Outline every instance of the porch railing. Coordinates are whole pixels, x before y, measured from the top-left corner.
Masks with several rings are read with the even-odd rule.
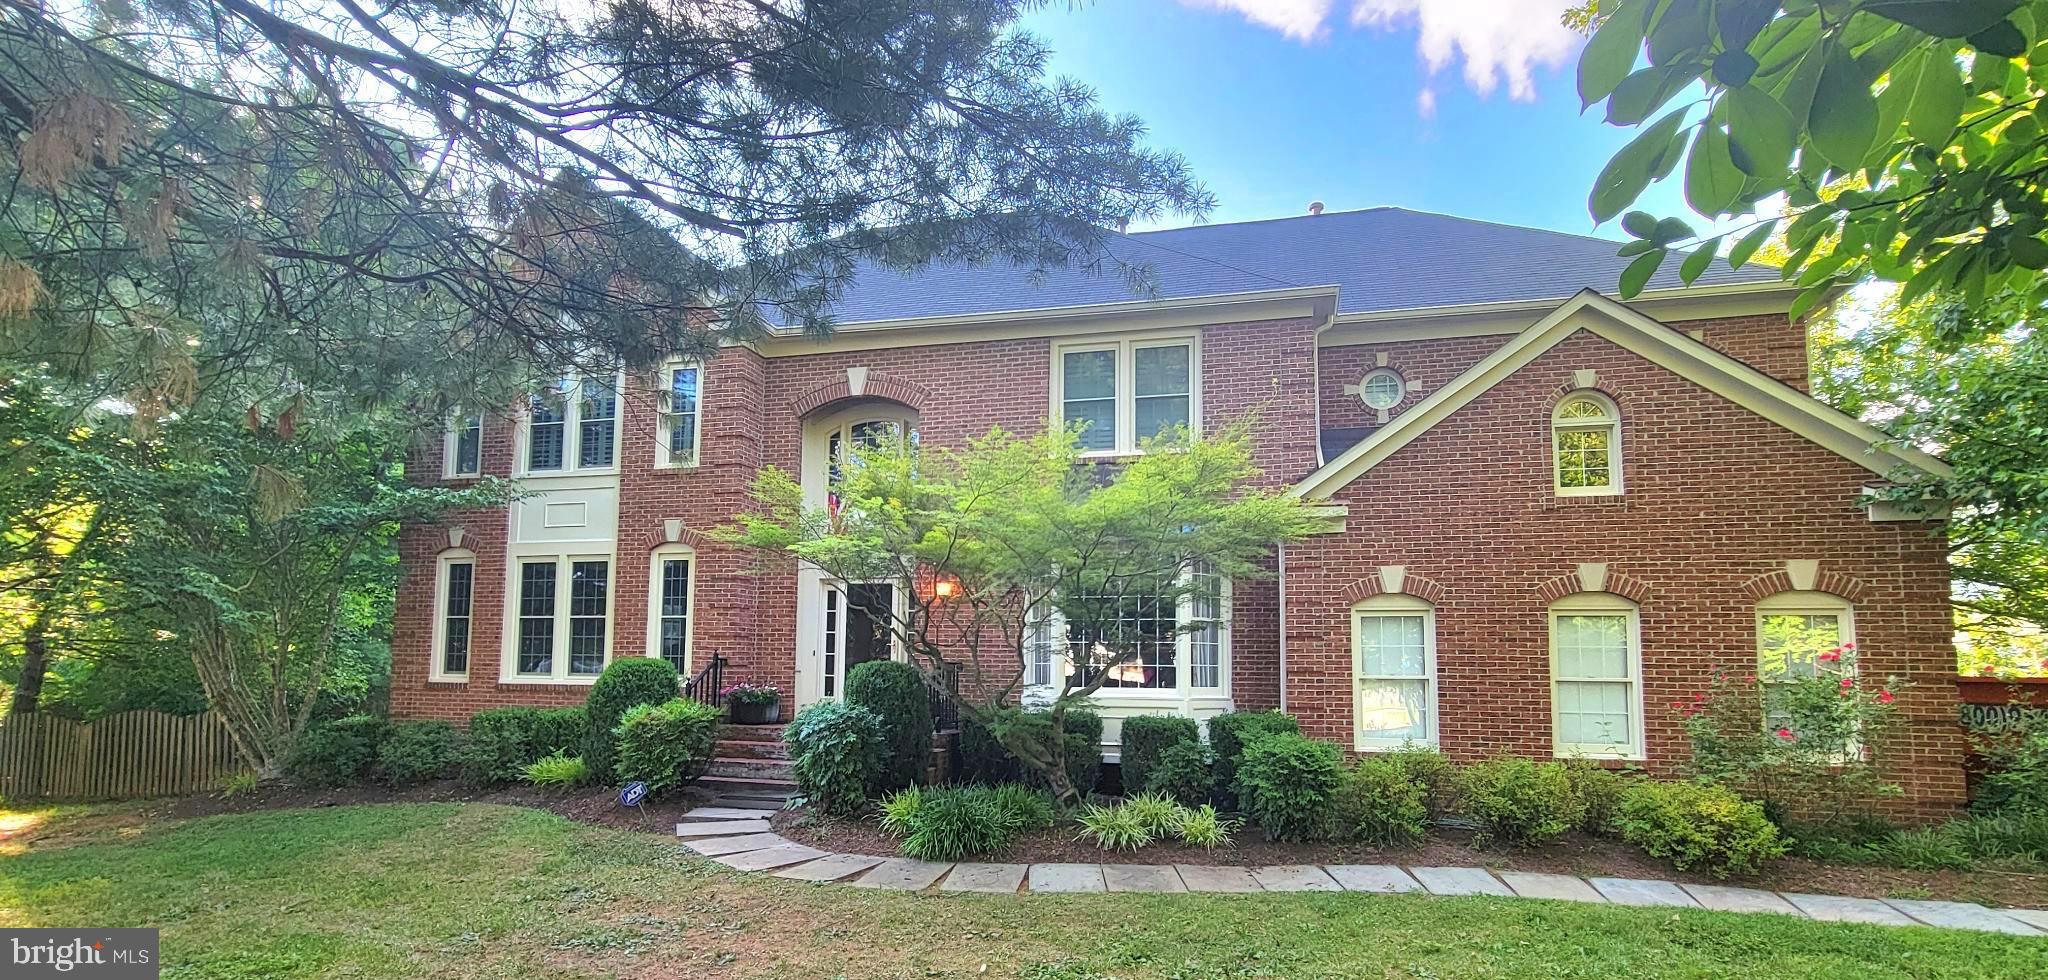
[[[688,679],[683,686],[682,695],[697,702],[713,706],[721,706],[723,701],[724,673],[727,662],[723,656],[714,655],[710,663]]]
[[[938,687],[930,691],[930,711],[935,732],[955,731],[961,727],[956,700],[943,695],[940,689],[957,696],[959,692],[962,665],[956,663],[941,661],[935,675],[935,680]]]

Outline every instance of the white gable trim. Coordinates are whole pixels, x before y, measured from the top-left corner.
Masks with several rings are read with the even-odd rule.
[[[1945,462],[1912,448],[1879,445],[1888,439],[1882,432],[1631,308],[1588,289],[1565,302],[1464,373],[1295,485],[1289,492],[1298,497],[1325,499],[1577,331],[1584,328],[1724,397],[1750,411],[1886,478],[1904,467],[1944,478],[1952,472]]]

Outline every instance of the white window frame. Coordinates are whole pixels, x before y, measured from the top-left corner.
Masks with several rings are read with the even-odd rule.
[[[1094,693],[1096,699],[1143,699],[1167,701],[1229,698],[1232,684],[1232,621],[1233,583],[1228,579],[1219,577],[1217,631],[1217,685],[1200,687],[1193,683],[1193,647],[1195,635],[1188,627],[1193,621],[1195,596],[1183,595],[1177,604],[1174,666],[1176,683],[1172,688],[1104,687]],[[1067,690],[1067,679],[1074,671],[1066,619],[1054,606],[1032,624],[1026,640],[1025,686],[1049,689],[1057,696]]]
[[[647,656],[662,660],[661,642],[663,574],[663,564],[669,560],[683,560],[689,563],[684,611],[683,664],[679,671],[687,678],[694,663],[694,632],[697,623],[695,605],[700,589],[700,559],[695,549],[684,545],[665,545],[656,549],[650,557],[646,649]]]
[[[1552,741],[1555,756],[1562,758],[1584,758],[1644,761],[1646,756],[1640,611],[1635,603],[1613,593],[1579,593],[1556,600],[1547,611]],[[1559,673],[1558,620],[1564,616],[1626,616],[1627,672],[1626,679],[1561,677]],[[1627,701],[1632,741],[1628,743],[1568,743],[1563,740],[1561,723],[1562,713],[1558,693],[1560,682],[1627,684],[1631,690]]]
[[[1390,367],[1381,367],[1368,371],[1361,379],[1357,386],[1357,396],[1361,404],[1370,411],[1387,412],[1398,407],[1407,396],[1407,384],[1400,372]],[[1392,379],[1396,389],[1395,400],[1385,405],[1373,405],[1369,397],[1369,390],[1373,382],[1381,378]]]
[[[699,466],[704,435],[707,369],[703,362],[692,360],[673,360],[663,364],[659,374],[660,387],[656,393],[657,419],[656,466],[660,468],[690,468]],[[697,371],[697,394],[694,436],[687,456],[676,455],[671,448],[671,434],[676,415],[673,409],[673,376],[676,371],[685,369]]]
[[[1354,705],[1354,749],[1360,752],[1390,751],[1412,744],[1435,746],[1439,744],[1440,704],[1435,607],[1424,599],[1402,594],[1383,594],[1370,597],[1354,605],[1351,611],[1352,694]],[[1364,702],[1359,696],[1362,684],[1375,680],[1422,681],[1425,686],[1428,711],[1425,736],[1423,740],[1367,737],[1364,726]],[[1367,675],[1364,668],[1363,625],[1368,618],[1418,618],[1423,620],[1424,673],[1418,677],[1402,675]]]
[[[1840,624],[1838,644],[1855,644],[1854,606],[1848,600],[1830,593],[1811,591],[1785,591],[1768,596],[1758,601],[1755,612],[1757,673],[1760,682],[1769,683],[1763,673],[1764,636],[1764,621],[1767,616],[1835,616]]]
[[[443,478],[448,479],[475,478],[481,475],[484,446],[483,413],[458,409],[449,418],[444,433],[443,458]],[[461,470],[459,460],[459,443],[462,435],[472,427],[467,424],[473,418],[477,437],[477,467],[470,470]]]
[[[468,550],[455,549],[444,552],[437,558],[432,622],[429,679],[434,682],[465,682],[469,675],[468,667],[474,664],[476,656],[477,564],[476,556]],[[469,626],[467,662],[463,672],[446,671],[445,643],[447,639],[448,607],[448,590],[451,568],[456,565],[470,566]]]
[[[625,380],[623,371],[614,371],[612,375],[614,402],[611,463],[603,466],[580,466],[583,419],[582,406],[582,386],[589,375],[579,373],[566,375],[552,383],[553,388],[565,401],[563,465],[558,468],[536,470],[531,467],[531,396],[520,410],[514,449],[515,453],[514,468],[517,476],[543,478],[576,475],[606,475],[619,473],[625,422]]]
[[[501,684],[592,685],[616,656],[616,606],[619,589],[618,564],[614,555],[607,553],[516,553],[507,558],[507,579],[500,677]],[[576,562],[603,561],[607,563],[604,660],[597,674],[570,674],[569,667],[572,571]],[[553,612],[553,645],[548,674],[523,673],[518,670],[518,645],[520,630],[520,598],[523,565],[551,560],[556,566],[556,592]]]
[[[1186,346],[1189,350],[1189,427],[1192,438],[1200,438],[1203,432],[1201,339],[1199,332],[1171,332],[1112,338],[1088,338],[1058,343],[1053,346],[1051,362],[1051,401],[1049,417],[1055,425],[1064,426],[1064,363],[1066,354],[1107,350],[1115,353],[1115,373],[1114,382],[1116,439],[1110,448],[1084,451],[1083,458],[1109,458],[1135,455],[1142,452],[1136,432],[1136,352],[1141,349]]]
[[[1551,421],[1551,464],[1554,493],[1559,496],[1618,496],[1624,493],[1623,445],[1622,421],[1618,408],[1610,398],[1595,391],[1574,391],[1561,400],[1553,411]],[[1609,485],[1600,487],[1566,486],[1563,482],[1561,434],[1565,431],[1586,431],[1603,430],[1608,434],[1608,461]],[[1566,407],[1581,401],[1589,401],[1604,410],[1605,418],[1588,420],[1567,420],[1559,417]]]

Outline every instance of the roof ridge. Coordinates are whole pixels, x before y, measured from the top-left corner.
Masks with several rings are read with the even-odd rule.
[[[1202,222],[1171,228],[1163,228],[1123,233],[1128,237],[1145,236],[1187,231],[1299,220],[1321,217],[1334,217],[1392,210],[1408,210],[1392,205],[1379,205],[1338,211],[1326,211],[1321,214],[1301,214],[1218,222]]]

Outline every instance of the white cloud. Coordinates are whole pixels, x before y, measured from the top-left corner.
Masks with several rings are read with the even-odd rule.
[[[1328,18],[1335,0],[1179,0],[1183,5],[1198,8],[1235,10],[1253,23],[1276,30],[1284,35],[1306,42],[1316,40],[1324,32],[1324,23]]]
[[[1511,98],[1528,102],[1535,97],[1534,72],[1537,67],[1558,68],[1570,62],[1584,38],[1562,25],[1561,14],[1572,4],[1567,0],[1356,0],[1351,13],[1354,24],[1388,30],[1398,29],[1412,21],[1419,31],[1418,50],[1432,75],[1462,56],[1466,81],[1478,94],[1490,94],[1504,81]]]
[[[1511,99],[1526,101],[1535,99],[1534,73],[1540,68],[1559,68],[1569,64],[1585,38],[1561,25],[1561,16],[1573,0],[1349,0],[1352,25],[1385,31],[1416,30],[1418,53],[1432,76],[1459,60],[1469,87],[1486,96],[1504,84]],[[1235,11],[1253,23],[1307,43],[1321,38],[1338,0],[1179,0],[1184,6]],[[1426,91],[1418,100],[1418,109],[1426,115],[1434,110],[1435,94]]]
[[[1417,93],[1416,106],[1418,115],[1425,120],[1434,119],[1437,109],[1437,97],[1433,88],[1426,86]]]

